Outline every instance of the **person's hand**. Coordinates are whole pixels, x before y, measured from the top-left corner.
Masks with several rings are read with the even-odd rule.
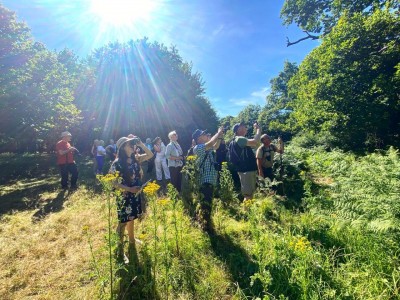
[[[129,190],[129,192],[134,193],[136,193],[140,191],[141,187],[142,186],[133,186],[135,187],[130,187]]]
[[[254,129],[259,129],[260,127],[258,123],[259,122],[255,122],[253,125]]]
[[[69,150],[70,152],[75,151],[77,152],[78,150],[74,147],[70,147]]]
[[[278,137],[278,142],[281,146],[283,143],[283,141],[281,137]]]
[[[216,133],[218,133],[218,137],[222,137],[224,134],[224,127],[222,126],[218,128],[218,132]]]

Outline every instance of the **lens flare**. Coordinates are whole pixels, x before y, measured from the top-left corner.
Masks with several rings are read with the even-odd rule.
[[[99,21],[106,25],[117,27],[122,26],[131,25],[137,22],[149,21],[152,13],[157,7],[157,3],[156,0],[90,0],[90,9],[91,13],[99,18]]]

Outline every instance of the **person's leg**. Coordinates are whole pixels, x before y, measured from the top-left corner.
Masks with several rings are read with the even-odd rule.
[[[61,165],[59,165],[60,172],[61,176],[61,186],[63,189],[67,189],[68,187],[68,166],[65,164]]]
[[[176,168],[177,170],[177,176],[176,174],[177,180],[176,178],[177,189],[179,193],[181,192],[182,180],[182,171],[181,173],[182,167],[178,167]]]
[[[126,226],[126,223],[119,223],[117,227],[117,234],[119,238],[119,240],[117,248],[117,255],[119,259],[122,259],[124,254],[124,248],[123,250],[124,240],[124,234]]]
[[[93,160],[92,158],[93,164],[93,171],[96,176],[97,172],[97,161],[96,156],[93,156]]]
[[[159,181],[163,180],[162,179],[162,161],[158,159],[155,160],[156,175],[156,179]]]
[[[171,183],[177,190],[177,184],[176,182],[177,178],[176,175],[177,177],[176,169],[178,168],[174,167],[169,167],[170,177]]]
[[[165,158],[162,162],[162,166],[164,173],[165,178],[166,180],[170,180],[171,177],[169,168],[168,167],[166,159]]]
[[[102,174],[102,170],[104,162],[104,156],[96,156],[97,162],[97,174]]]
[[[134,220],[132,220],[126,223],[126,228],[128,233],[129,243],[135,243],[134,230]]]
[[[211,217],[212,209],[213,190],[213,186],[212,185],[208,183],[204,183],[200,188],[200,192],[203,196],[200,203],[201,209],[201,220],[199,221],[204,221],[204,224],[202,224],[204,230],[208,231],[212,229]]]
[[[77,187],[78,171],[77,167],[75,163],[68,165],[68,170],[70,174],[71,172],[71,188],[75,188]]]
[[[256,171],[251,171],[249,172],[238,172],[241,184],[241,190],[243,197],[244,195],[244,200],[248,200],[252,199],[256,186]]]

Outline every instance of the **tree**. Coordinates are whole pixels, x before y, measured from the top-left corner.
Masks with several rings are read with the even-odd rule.
[[[122,44],[117,42],[109,44],[96,50],[86,60],[85,65],[87,69],[85,75],[87,79],[81,80],[82,84],[78,89],[77,104],[89,121],[88,129],[99,128],[103,137],[118,137],[132,132],[142,137],[150,137],[161,136],[165,138],[168,132],[175,129],[180,133],[180,140],[183,145],[190,146],[191,135],[195,128],[206,128],[212,131],[217,128],[218,120],[214,110],[204,95],[204,85],[200,73],[193,73],[191,64],[183,61],[175,47],[168,48],[156,42],[150,43],[147,39],[143,39]]]
[[[339,21],[340,17],[346,14],[350,16],[357,13],[361,13],[365,15],[370,15],[377,9],[381,9],[385,7],[389,8],[398,9],[399,5],[399,0],[394,0],[390,1],[386,0],[344,0],[340,1],[334,0],[286,0],[281,10],[281,17],[285,26],[294,23],[306,33],[306,36],[294,42],[287,41],[288,46],[292,45],[307,39],[317,39],[329,33]]]
[[[291,99],[288,94],[288,86],[289,80],[298,72],[298,65],[285,61],[283,70],[278,75],[278,76],[270,80],[270,93],[266,96],[267,103],[260,113],[259,120],[263,127],[262,128],[264,132],[268,132],[274,134],[283,134],[287,137],[291,136],[290,129],[286,128],[285,123],[293,109],[291,106]]]
[[[32,45],[33,43],[29,28],[24,24],[26,23],[18,22],[15,13],[7,9],[0,2],[0,70],[1,68],[0,77],[0,96],[5,92],[6,85],[12,80],[12,70],[16,69],[24,65],[28,59],[32,56]]]
[[[398,79],[398,73],[400,58],[400,48],[397,42],[400,30],[400,22],[395,12],[386,10],[382,11],[376,10],[370,17],[360,13],[349,15],[345,14],[341,17],[338,23],[324,39],[321,45],[310,53],[300,66],[298,73],[289,81],[289,97],[293,98],[292,106],[294,110],[288,121],[288,125],[294,130],[303,130],[311,132],[327,131],[340,140],[342,148],[363,148],[366,144],[374,148],[383,144],[398,144],[400,128],[400,83]]]

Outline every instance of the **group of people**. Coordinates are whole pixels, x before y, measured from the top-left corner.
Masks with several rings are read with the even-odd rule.
[[[233,126],[234,137],[229,144],[227,152],[229,161],[234,165],[240,179],[241,187],[241,192],[245,200],[251,199],[256,189],[256,180],[258,175],[264,178],[268,177],[272,182],[273,178],[273,161],[275,153],[283,153],[284,149],[282,140],[278,138],[279,148],[271,143],[271,139],[267,134],[261,135],[261,130],[257,122],[254,125],[255,134],[253,138],[246,138],[248,127],[243,123],[238,123]],[[212,230],[211,217],[212,202],[214,190],[218,182],[218,173],[219,169],[217,160],[215,155],[223,141],[224,128],[220,127],[215,135],[211,136],[204,130],[196,129],[193,133],[192,137],[194,142],[193,152],[196,157],[196,163],[199,174],[201,199],[200,203],[202,211],[202,225],[204,230],[208,231]],[[257,148],[256,153],[253,152]]]
[[[94,172],[96,175],[104,173],[103,172],[103,168],[106,160],[111,161],[111,162],[115,160],[117,151],[117,146],[113,139],[109,139],[109,143],[105,148],[105,142],[102,140],[95,139],[92,146],[91,150],[91,154],[93,158],[93,168]]]
[[[125,228],[128,232],[129,243],[135,243],[134,232],[134,221],[142,214],[141,191],[143,183],[141,165],[144,161],[153,162],[156,170],[156,179],[160,182],[164,179],[169,182],[180,192],[182,181],[182,168],[184,164],[184,153],[178,142],[178,135],[176,131],[172,131],[168,134],[169,142],[166,146],[160,137],[156,137],[153,141],[147,137],[145,145],[137,136],[131,135],[121,138],[115,143],[111,139],[108,146],[104,147],[104,140],[95,140],[91,151],[97,174],[101,174],[106,156],[112,161],[110,172],[120,174],[121,180],[114,185],[124,191],[122,201],[118,201],[118,231],[122,244]],[[200,202],[204,217],[203,229],[207,231],[211,230],[211,214],[213,194],[218,182],[218,173],[221,169],[221,161],[225,160],[226,152],[230,162],[236,167],[241,183],[241,191],[245,200],[251,199],[256,188],[256,175],[273,179],[272,164],[275,153],[283,153],[283,143],[279,139],[279,147],[272,144],[269,136],[265,134],[261,136],[261,131],[258,123],[254,124],[255,134],[253,138],[246,138],[247,126],[241,122],[233,126],[234,137],[226,148],[224,138],[224,128],[220,127],[217,132],[213,135],[204,130],[196,129],[192,135],[192,147],[188,153],[196,156],[196,164],[202,198]],[[73,156],[74,151],[79,151],[70,144],[71,135],[68,131],[61,134],[62,139],[56,144],[57,160],[61,175],[61,185],[63,189],[68,188],[68,174],[71,173],[71,188],[76,188],[78,172]]]

